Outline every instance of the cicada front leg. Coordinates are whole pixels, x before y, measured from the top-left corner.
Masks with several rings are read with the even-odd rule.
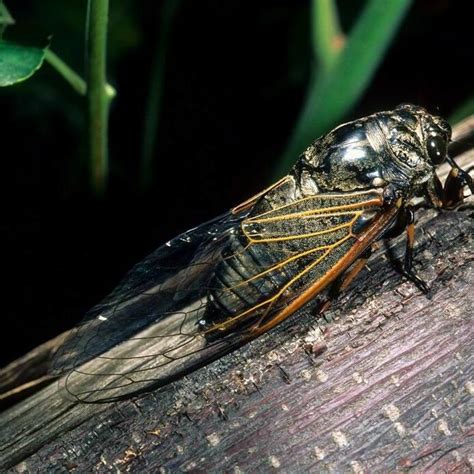
[[[464,189],[467,185],[473,195],[474,193],[474,185],[473,180],[469,174],[470,169],[466,171],[462,169],[455,163],[453,159],[449,158],[447,160],[451,167],[451,169],[448,175],[443,189],[442,190],[440,198],[442,203],[442,207],[448,209],[454,208],[463,202],[464,198]]]
[[[453,209],[460,205],[464,200],[464,193],[465,187],[469,188],[472,194],[474,194],[474,185],[473,180],[469,173],[474,168],[472,167],[466,170],[461,169],[454,161],[453,159],[448,157],[446,161],[452,166],[446,178],[444,187],[439,179],[435,174],[432,181],[428,182],[427,187],[427,193],[433,206],[440,208],[445,209]]]

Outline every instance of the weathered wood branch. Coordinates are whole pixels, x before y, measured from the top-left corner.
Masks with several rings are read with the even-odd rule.
[[[204,472],[291,471],[380,472],[430,469],[437,472],[471,472],[474,441],[471,398],[474,392],[472,343],[474,338],[472,314],[474,303],[472,207],[457,212],[422,210],[418,212],[416,269],[433,288],[430,300],[395,272],[380,250],[357,280],[321,320],[307,310],[247,346],[169,386],[140,398],[111,404],[79,404],[61,399],[53,382],[0,415],[0,467],[32,472],[66,469],[82,472],[116,470],[179,472],[184,471]],[[52,343],[0,372],[0,383],[11,392],[44,375],[44,364],[40,363],[57,344]],[[466,168],[474,163],[472,151],[456,160]],[[26,377],[17,373],[27,368],[31,374]],[[395,251],[402,251],[403,240],[399,240]]]

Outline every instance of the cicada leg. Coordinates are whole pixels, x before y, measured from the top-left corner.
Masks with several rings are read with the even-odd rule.
[[[448,162],[452,167],[448,175],[440,197],[443,208],[449,209],[455,207],[463,201],[464,197],[464,189],[467,185],[474,195],[474,186],[473,181],[468,171],[463,170],[450,158],[448,158]]]
[[[389,250],[388,254],[391,262],[398,272],[414,283],[423,293],[428,294],[429,292],[429,286],[418,276],[413,268],[413,251],[415,239],[415,226],[414,222],[415,218],[415,213],[411,206],[407,205],[401,209],[397,220],[391,228],[382,236],[386,239],[391,239],[396,237],[406,231],[406,242],[405,253],[403,263],[397,260],[391,251]]]
[[[413,251],[415,239],[414,209],[408,205],[402,208],[395,223],[384,236],[385,239],[391,239],[406,231],[406,247],[403,263],[399,262],[390,251],[388,253],[391,261],[394,266],[400,273],[411,281],[425,294],[429,294],[429,287],[416,273],[413,268]],[[462,203],[464,196],[464,189],[467,185],[474,195],[474,186],[473,181],[468,172],[461,169],[452,159],[448,158],[447,161],[452,167],[450,172],[443,187],[439,180],[435,175],[434,184],[434,193],[433,199],[436,206],[448,209],[453,208]]]

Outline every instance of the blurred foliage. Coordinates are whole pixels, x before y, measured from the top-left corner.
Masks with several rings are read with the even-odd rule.
[[[164,90],[164,80],[169,37],[172,23],[180,5],[180,0],[165,0],[163,5],[161,18],[154,47],[154,52],[148,87],[148,92],[144,117],[142,150],[141,157],[140,182],[142,189],[146,190],[151,186],[154,173],[154,165],[153,160],[156,144],[156,140]]]
[[[311,141],[337,123],[351,108],[363,92],[385,52],[411,0],[397,0],[384,4],[376,0],[368,0],[346,39],[340,28],[336,0],[312,0],[311,22],[312,26],[312,46],[316,60],[311,76],[305,101],[285,153],[277,166],[277,175],[284,174],[295,158]],[[149,187],[153,173],[153,157],[155,149],[159,114],[163,93],[166,55],[170,24],[179,6],[177,0],[166,0],[163,6],[151,73],[144,124],[141,166],[141,187]],[[99,91],[98,96],[94,82],[90,90],[89,110],[91,125],[89,129],[91,164],[94,188],[103,190],[108,173],[107,138],[108,105],[111,97]],[[9,85],[31,76],[41,65],[44,55],[37,49],[25,50],[3,42],[3,66],[0,70],[0,85]],[[123,22],[123,18],[129,18],[126,1],[114,11],[121,18],[119,41],[111,33],[109,41],[111,45],[109,62],[114,63],[114,53],[134,43],[130,39],[137,38],[139,29],[131,21]],[[56,54],[49,54],[47,58],[52,66],[81,93],[89,89],[79,76]],[[88,9],[94,12],[95,5],[107,4],[107,0],[89,0]],[[89,77],[95,77],[95,66],[89,66]],[[88,39],[94,52],[94,37]],[[103,113],[98,104],[105,103]],[[6,23],[11,21],[5,13]],[[96,65],[96,61],[92,59],[90,65]],[[93,32],[96,24],[92,19]],[[99,115],[103,124],[97,122]],[[80,14],[76,9],[74,16]],[[130,43],[123,42],[126,37]]]
[[[10,13],[4,4],[2,0],[0,0],[0,40],[3,35],[4,32],[7,27],[14,24],[14,20]]]
[[[0,87],[10,86],[30,78],[42,65],[45,59],[73,88],[77,92],[88,97],[89,122],[88,133],[90,171],[92,188],[97,195],[105,193],[108,176],[108,126],[110,101],[117,95],[115,89],[106,82],[107,49],[109,13],[109,0],[87,0],[87,16],[84,27],[85,43],[86,47],[83,53],[88,83],[78,74],[62,59],[57,54],[46,48],[25,47],[3,39],[5,28],[16,23],[4,3],[0,0]],[[130,32],[124,37],[134,37]]]
[[[302,99],[301,110],[280,161],[275,160],[276,175],[282,175],[290,168],[295,159],[311,141],[345,118],[363,94],[388,48],[412,0],[395,0],[388,2],[369,0],[338,4],[333,0],[310,0],[309,4],[295,10],[286,41],[286,69],[278,76],[273,76],[264,91],[268,98],[278,96],[290,88],[301,88],[306,82],[306,92]],[[135,180],[135,187],[150,188],[160,170],[154,163],[160,153],[157,141],[160,134],[158,128],[165,95],[166,63],[173,24],[181,9],[189,9],[189,3],[176,0],[164,0],[142,12],[139,4],[131,0],[124,0],[113,4],[110,12],[107,61],[113,83],[124,59],[145,48],[149,49],[150,66],[143,64],[136,71],[137,76],[142,78],[144,105],[141,119],[136,117],[136,123],[141,123],[143,128],[133,133],[136,150],[141,150],[141,160],[137,158],[132,170],[123,168],[118,158],[112,157],[111,171]],[[45,0],[41,2],[29,1],[27,15],[23,16],[21,8],[12,2],[13,14],[18,23],[5,34],[9,42],[3,42],[0,51],[0,85],[8,85],[27,78],[40,67],[43,56],[39,48],[12,47],[14,40],[24,44],[38,44],[51,35],[54,52],[47,50],[45,59],[81,94],[85,94],[84,69],[86,51],[84,36],[86,20],[87,0],[81,0],[68,4],[68,8],[58,9],[55,0]],[[45,74],[30,87],[11,92],[20,100],[26,98],[38,117],[50,107],[61,108],[66,122],[72,120],[74,132],[81,141],[84,136],[84,103],[66,92],[49,73]],[[270,10],[261,5],[252,12],[262,17],[261,25],[285,21],[289,10],[285,5],[276,4]],[[79,183],[85,181],[86,151],[82,146],[80,156],[70,158],[70,178]],[[11,25],[14,19],[0,2],[0,25]],[[154,24],[154,39],[147,36],[143,23]],[[12,69],[5,66],[12,64],[12,56],[15,60],[17,79],[12,74]],[[131,97],[135,91],[124,89],[119,92]],[[114,89],[108,85],[108,96],[116,95]],[[463,113],[473,107],[467,103]],[[350,31],[346,37],[342,30]],[[36,99],[37,107],[30,103]]]
[[[411,0],[393,0],[389,2],[381,2],[377,0],[368,0],[346,38],[340,30],[336,0],[312,0],[312,40],[315,58],[315,65],[301,112],[284,154],[277,166],[277,177],[285,174],[298,155],[315,139],[335,125],[349,112],[365,90],[382,59],[399,25],[411,4]]]
[[[460,121],[469,116],[474,114],[474,95],[467,98],[469,99],[464,100],[462,104],[456,108],[449,118],[450,124],[455,124]]]

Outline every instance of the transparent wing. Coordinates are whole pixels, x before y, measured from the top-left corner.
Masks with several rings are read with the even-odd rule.
[[[60,381],[62,392],[83,401],[107,401],[146,389],[153,385],[163,385],[181,374],[230,350],[239,343],[239,337],[226,337],[209,344],[199,330],[199,321],[205,310],[207,301],[207,289],[215,267],[230,237],[247,213],[243,212],[236,215],[229,212],[198,227],[185,232],[162,246],[133,268],[113,292],[103,301],[88,312],[80,325],[74,329],[64,344],[55,355],[51,367],[51,374],[65,375]]]

